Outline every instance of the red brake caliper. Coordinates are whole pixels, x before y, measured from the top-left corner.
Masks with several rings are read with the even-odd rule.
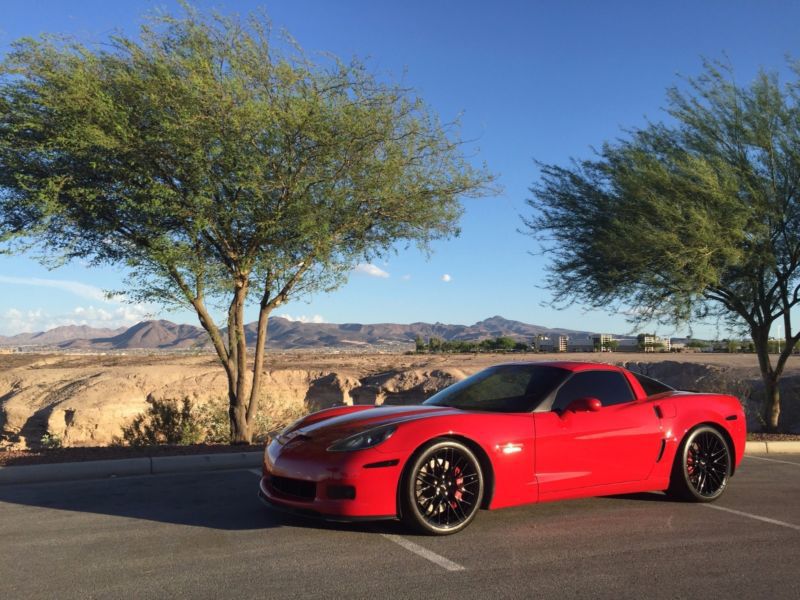
[[[693,474],[694,470],[694,462],[693,453],[692,455],[693,448],[690,448],[688,453],[687,454],[687,472],[690,476]]]
[[[454,494],[455,499],[462,501],[462,493],[461,488],[463,484],[464,479],[461,475],[462,472],[459,466],[454,469],[455,476],[456,490]],[[451,501],[451,507],[455,510],[456,506],[455,501]]]

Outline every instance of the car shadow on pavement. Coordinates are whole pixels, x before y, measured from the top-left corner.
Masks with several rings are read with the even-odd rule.
[[[173,524],[224,530],[251,530],[287,527],[358,532],[401,533],[403,528],[397,521],[341,523],[293,515],[266,506],[257,498],[258,477],[248,470],[237,470],[134,477],[123,477],[109,479],[14,485],[0,485],[0,520],[8,518],[11,513],[9,506],[27,506],[58,511],[96,514]]]

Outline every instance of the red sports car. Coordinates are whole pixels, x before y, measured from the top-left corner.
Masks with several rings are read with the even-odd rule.
[[[494,509],[516,505],[570,498],[662,490],[675,497],[698,502],[711,502],[723,493],[745,449],[745,419],[740,401],[729,395],[681,392],[643,375],[610,365],[578,362],[534,362],[493,366],[437,393],[420,406],[343,406],[315,412],[288,427],[266,447],[259,496],[269,504],[335,520],[400,519],[429,534],[452,534],[468,526],[480,508]]]

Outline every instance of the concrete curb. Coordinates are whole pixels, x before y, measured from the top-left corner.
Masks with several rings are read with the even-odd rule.
[[[153,474],[199,471],[251,468],[262,465],[263,452],[243,452],[241,453],[232,453],[178,456],[156,457],[151,458]]]
[[[106,478],[124,476],[250,468],[261,466],[263,452],[233,453],[155,457],[44,464],[0,467],[0,485]]]
[[[800,453],[800,441],[748,441],[746,443],[745,454],[783,454]]]

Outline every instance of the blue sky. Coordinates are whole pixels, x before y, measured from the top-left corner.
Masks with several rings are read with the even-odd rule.
[[[748,82],[760,67],[786,72],[786,56],[798,56],[800,5],[797,1],[612,2],[410,1],[398,2],[301,0],[240,2],[195,0],[195,6],[243,14],[263,6],[277,28],[286,28],[307,51],[328,51],[345,58],[362,56],[374,71],[411,85],[446,120],[461,114],[463,137],[475,140],[476,157],[497,174],[504,191],[496,197],[466,201],[461,237],[436,244],[430,258],[411,248],[374,264],[382,272],[354,272],[348,283],[337,291],[286,305],[279,313],[293,317],[320,318],[328,322],[428,322],[470,323],[495,315],[547,326],[623,333],[631,331],[623,316],[574,308],[558,311],[544,305],[550,294],[541,288],[546,258],[528,254],[537,247],[532,239],[517,233],[531,184],[538,177],[533,161],[564,163],[572,156],[588,156],[592,147],[619,136],[622,128],[661,118],[666,87],[700,71],[702,57],[731,59],[738,81]],[[193,312],[162,313],[157,307],[132,306],[103,299],[98,290],[121,288],[121,273],[115,269],[96,270],[75,263],[49,272],[29,256],[0,257],[0,335],[73,323],[107,326],[129,325],[148,315],[196,324]],[[0,12],[0,53],[5,53],[13,39],[49,32],[68,33],[87,43],[100,42],[116,30],[135,36],[143,14],[156,9],[178,10],[175,2],[136,0],[117,2],[89,0],[59,1],[3,0]],[[695,335],[716,336],[714,326],[695,326]],[[679,333],[659,327],[661,334]]]

